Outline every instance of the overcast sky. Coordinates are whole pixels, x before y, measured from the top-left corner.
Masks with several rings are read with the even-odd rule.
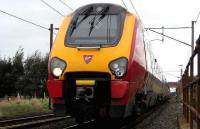
[[[199,0],[137,0],[132,0],[137,11],[145,27],[191,27],[191,21],[196,19],[198,14],[200,10],[199,6],[200,2]],[[41,51],[43,55],[49,51],[49,31],[29,24],[16,19],[2,13],[0,13],[0,57],[13,57],[16,51],[20,46],[24,48],[25,55],[26,57],[32,54],[37,50]],[[60,15],[52,10],[39,0],[0,0],[0,9],[7,12],[35,23],[44,27],[49,28],[50,23],[53,23],[55,27],[59,27],[64,17]],[[152,41],[151,44],[152,50],[159,64],[165,72],[166,77],[168,81],[176,81],[179,79],[173,76],[180,76],[180,64],[183,64],[184,69],[191,54],[191,48],[185,45],[179,43],[175,41],[165,38],[164,42],[158,41]],[[168,35],[185,42],[191,44],[191,29],[185,29],[183,30],[165,30],[164,34]],[[60,11],[64,15],[70,14],[71,10],[64,5],[58,0],[45,0],[56,9]],[[86,4],[94,2],[94,0],[62,0],[74,9]],[[162,39],[162,36],[155,34],[151,32],[147,32],[149,40]],[[95,2],[106,2],[118,4],[124,6],[121,0],[95,0]],[[195,25],[195,42],[200,32],[200,18]],[[134,12],[129,0],[124,0],[130,12]]]

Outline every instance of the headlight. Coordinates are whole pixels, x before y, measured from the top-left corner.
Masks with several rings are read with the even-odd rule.
[[[52,58],[50,65],[51,73],[56,77],[57,77],[61,76],[63,72],[67,65],[68,64],[64,63],[66,62],[58,58],[54,57],[55,58]]]
[[[125,74],[127,72],[128,62],[127,58],[123,57],[121,57],[113,61],[109,64],[109,67],[111,71],[116,77],[117,78],[122,78]]]

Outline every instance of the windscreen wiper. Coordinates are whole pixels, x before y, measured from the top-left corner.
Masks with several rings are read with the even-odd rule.
[[[82,13],[86,15],[77,23],[78,19],[78,15],[76,18],[73,23],[73,27],[71,31],[70,36],[71,36],[76,28],[88,17],[91,13],[93,9],[93,6],[92,6],[88,8]]]
[[[90,22],[91,26],[90,25],[89,35],[89,37],[91,33],[94,28],[94,23],[96,18],[96,14]]]
[[[72,23],[72,25],[71,30],[69,35],[71,36],[76,28],[77,27],[78,15],[76,18]]]
[[[99,23],[100,23],[102,19],[106,16],[106,12],[108,12],[109,8],[109,6],[107,6],[107,7],[103,9],[100,13],[101,15],[96,24],[97,26],[98,24]],[[91,26],[90,25],[89,35],[89,37],[91,33],[94,28],[94,23],[96,19],[96,14],[94,17],[90,22]]]
[[[97,26],[101,21],[106,15],[106,12],[110,11],[109,10],[109,6],[108,6],[103,10],[101,11],[101,15],[96,24]]]

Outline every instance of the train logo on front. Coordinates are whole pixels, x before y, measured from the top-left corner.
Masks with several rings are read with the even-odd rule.
[[[90,63],[93,57],[93,55],[83,55],[83,58],[86,64]]]

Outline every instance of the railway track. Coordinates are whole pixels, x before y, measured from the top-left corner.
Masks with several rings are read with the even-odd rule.
[[[95,129],[93,127],[97,126],[96,125],[94,120],[90,120],[92,121],[87,121],[82,124],[76,124],[69,126],[65,128],[62,129],[93,129],[91,128]]]
[[[48,114],[44,115],[30,117],[27,117],[15,119],[6,120],[2,121],[0,121],[0,129],[18,129],[32,127],[36,127],[50,123],[55,122],[62,120],[68,119],[72,118],[69,116],[61,117],[57,117],[53,115],[55,114]]]
[[[43,125],[47,125],[50,123],[55,123],[59,121],[66,120],[71,118],[73,118],[69,116],[61,117],[57,117],[53,115],[55,114],[45,114],[47,115],[43,115],[37,116],[29,117],[14,119],[2,121],[0,121],[0,129],[13,129],[30,128],[39,127]],[[130,118],[125,121],[122,122],[122,123],[114,121],[116,122],[113,124],[117,125],[111,128],[116,129],[134,129],[134,127],[148,117],[154,112],[157,110],[161,110],[160,111],[165,107],[167,103],[164,104],[159,106],[157,106],[141,116],[140,116],[136,118]],[[95,120],[90,120],[92,121],[87,121],[82,124],[75,124],[68,126],[62,129],[95,129],[107,127],[109,128],[113,125],[110,125],[108,121],[108,123],[104,125],[101,125],[97,124]]]
[[[62,129],[101,129],[105,128],[120,129],[133,129],[140,123],[144,120],[148,118],[150,116],[156,111],[160,111],[159,112],[163,110],[166,106],[167,102],[161,105],[156,106],[144,114],[136,118],[137,117],[132,117],[125,120],[124,119],[122,120],[118,120],[104,121],[104,123],[96,123],[96,121],[92,120],[94,121],[88,121],[82,124],[81,125],[77,124],[72,125]]]
[[[95,120],[85,122],[82,124],[81,125],[77,124],[72,125],[62,129],[100,129],[104,128],[121,129],[134,129],[135,126],[151,115],[154,111],[158,110],[158,107],[159,108],[161,108],[161,106],[156,106],[156,107],[152,109],[146,113],[136,118],[135,117],[127,118],[126,120],[122,119],[124,120],[118,120],[104,121],[104,123],[96,123],[96,121],[93,121]],[[161,110],[163,109],[159,109],[160,110]]]

